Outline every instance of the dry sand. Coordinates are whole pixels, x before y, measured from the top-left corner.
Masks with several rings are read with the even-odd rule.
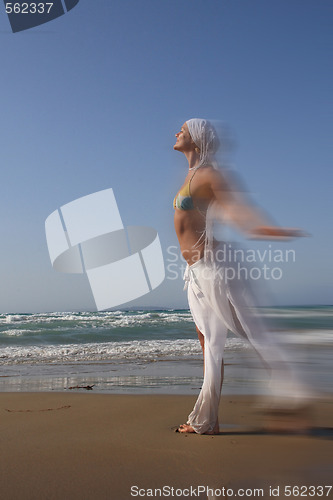
[[[220,498],[228,498],[226,490],[233,488],[235,494],[239,488],[263,490],[251,495],[247,492],[246,498],[274,498],[269,489],[280,487],[279,498],[287,498],[283,492],[284,485],[333,485],[333,431],[332,427],[333,399],[319,399],[314,405],[312,431],[307,435],[271,434],[255,430],[261,425],[257,407],[253,405],[253,398],[224,396],[220,406],[221,434],[216,436],[185,435],[173,432],[172,427],[184,422],[194,403],[195,396],[176,396],[108,395],[68,392],[64,393],[0,393],[1,429],[0,433],[1,459],[0,467],[1,481],[1,499],[12,500],[68,500],[127,500],[133,498],[169,498],[196,498],[207,499],[206,492],[196,496],[198,486],[214,488],[221,494]],[[152,490],[164,487],[165,496],[151,495]],[[307,489],[307,497],[317,498],[319,490],[312,496]],[[333,498],[333,490],[328,497],[324,489],[324,498]]]

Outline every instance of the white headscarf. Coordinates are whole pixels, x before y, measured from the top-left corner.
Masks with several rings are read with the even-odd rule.
[[[189,131],[191,137],[193,141],[200,150],[200,161],[198,167],[205,165],[211,165],[216,168],[215,154],[219,147],[220,143],[217,132],[213,126],[208,120],[204,119],[194,118],[186,121]]]

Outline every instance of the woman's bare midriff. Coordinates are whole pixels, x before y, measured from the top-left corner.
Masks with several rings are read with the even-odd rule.
[[[188,264],[191,265],[202,258],[204,253],[204,247],[205,239],[203,235],[205,230],[206,222],[204,214],[196,209],[190,210],[186,210],[175,209],[174,220],[175,229],[178,239],[182,255]]]

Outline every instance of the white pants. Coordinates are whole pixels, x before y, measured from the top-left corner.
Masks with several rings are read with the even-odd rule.
[[[281,394],[285,387],[295,396],[299,387],[282,350],[276,345],[271,336],[267,333],[262,321],[249,309],[255,306],[249,283],[236,277],[232,279],[226,279],[227,268],[230,276],[230,266],[237,266],[234,262],[218,262],[216,258],[206,262],[202,259],[186,268],[184,279],[187,283],[189,306],[196,326],[204,336],[205,347],[204,379],[202,388],[194,407],[188,418],[187,424],[191,425],[195,431],[200,434],[213,430],[217,419],[221,390],[221,372],[224,349],[228,330],[246,340],[254,347],[265,366],[269,369],[275,386]],[[215,257],[219,247],[214,250]]]

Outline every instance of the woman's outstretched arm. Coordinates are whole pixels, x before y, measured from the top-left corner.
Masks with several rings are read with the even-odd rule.
[[[247,238],[256,239],[288,239],[307,235],[303,231],[293,228],[284,228],[277,225],[266,212],[257,206],[250,198],[239,181],[234,177],[226,176],[220,171],[212,169],[205,171],[206,180],[202,179],[208,183],[214,201],[213,214],[214,218],[233,225],[246,235]]]

